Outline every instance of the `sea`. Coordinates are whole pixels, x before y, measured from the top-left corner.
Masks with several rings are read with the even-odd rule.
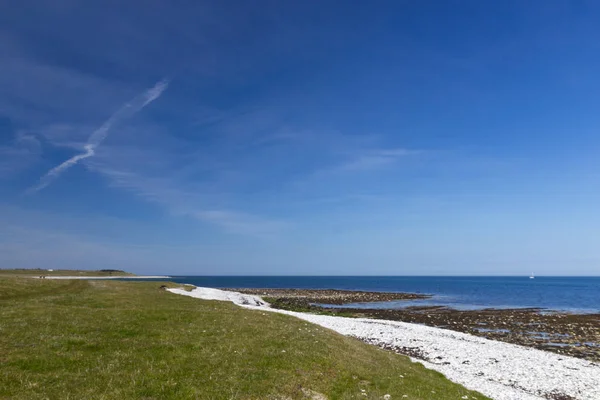
[[[349,304],[345,307],[383,308],[390,309],[412,306],[444,306],[461,310],[521,308],[537,308],[542,310],[578,313],[600,313],[600,277],[555,277],[541,276],[531,279],[527,276],[507,277],[434,276],[172,276],[170,280],[179,283],[204,287],[223,288],[286,288],[309,289],[329,289],[417,293],[431,295],[431,298],[420,300]]]

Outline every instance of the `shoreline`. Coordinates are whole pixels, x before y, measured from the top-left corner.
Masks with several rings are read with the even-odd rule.
[[[270,288],[223,288],[220,290],[240,292],[240,293],[272,298],[283,299],[295,301],[302,301],[305,303],[327,303],[335,305],[340,305],[352,303],[371,302],[381,302],[399,300],[419,300],[430,299],[432,295],[427,294],[396,292],[380,292],[357,290],[319,289],[292,289]]]
[[[298,289],[230,289],[251,295],[265,296],[274,308],[292,311],[313,312],[331,315],[361,317],[414,323],[466,333],[477,336],[580,358],[595,362],[600,362],[600,314],[588,313],[580,314],[564,312],[548,312],[533,308],[461,310],[440,306],[411,306],[393,309],[377,308],[368,308],[368,302],[378,302],[394,300],[413,300],[413,294],[392,293],[342,291],[338,290]],[[367,299],[359,309],[344,304],[357,303],[356,297]]]
[[[41,276],[32,276],[32,278],[39,279],[66,279],[93,280],[116,279],[171,279],[171,276],[61,276],[57,275],[53,276],[49,275],[43,275]]]
[[[347,318],[329,315],[321,315],[270,308],[269,304],[258,296],[207,288],[196,288],[191,291],[183,289],[166,289],[172,293],[210,300],[230,301],[240,306],[259,311],[273,312],[290,315],[392,351],[407,353],[412,352],[411,359],[443,374],[449,379],[498,400],[568,399],[591,400],[600,398],[600,366],[593,362],[504,342],[492,340],[456,331],[405,322],[359,318]]]

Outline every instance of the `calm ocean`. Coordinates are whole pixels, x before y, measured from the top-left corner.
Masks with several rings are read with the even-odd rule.
[[[531,280],[527,277],[436,277],[398,276],[380,277],[368,276],[200,276],[175,276],[170,280],[180,283],[187,283],[199,286],[219,288],[274,288],[335,289],[377,291],[391,291],[420,293],[433,295],[432,299],[409,302],[391,302],[370,304],[369,307],[398,308],[408,305],[441,305],[459,309],[504,308],[532,307],[553,310],[577,312],[600,312],[600,277],[537,277]]]

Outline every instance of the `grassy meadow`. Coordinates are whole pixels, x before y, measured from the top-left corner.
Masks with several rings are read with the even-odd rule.
[[[387,393],[391,399],[473,399],[486,399],[481,394],[469,391],[403,356],[391,353],[285,315],[243,309],[229,303],[201,300],[172,294],[159,288],[161,282],[88,281],[82,280],[45,280],[0,275],[0,399],[337,399],[383,399]]]

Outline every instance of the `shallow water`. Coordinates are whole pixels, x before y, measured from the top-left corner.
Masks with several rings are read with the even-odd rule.
[[[445,276],[433,277],[402,276],[384,277],[370,276],[366,277],[288,276],[176,276],[170,279],[180,283],[187,283],[199,286],[222,288],[287,288],[310,289],[332,289],[407,292],[429,294],[434,295],[431,299],[408,301],[399,301],[380,303],[369,303],[368,307],[393,308],[412,306],[446,306],[459,309],[510,308],[535,308],[582,313],[600,312],[600,277],[538,277],[530,280],[528,276],[516,277],[449,277]],[[365,303],[351,306],[366,307]]]

